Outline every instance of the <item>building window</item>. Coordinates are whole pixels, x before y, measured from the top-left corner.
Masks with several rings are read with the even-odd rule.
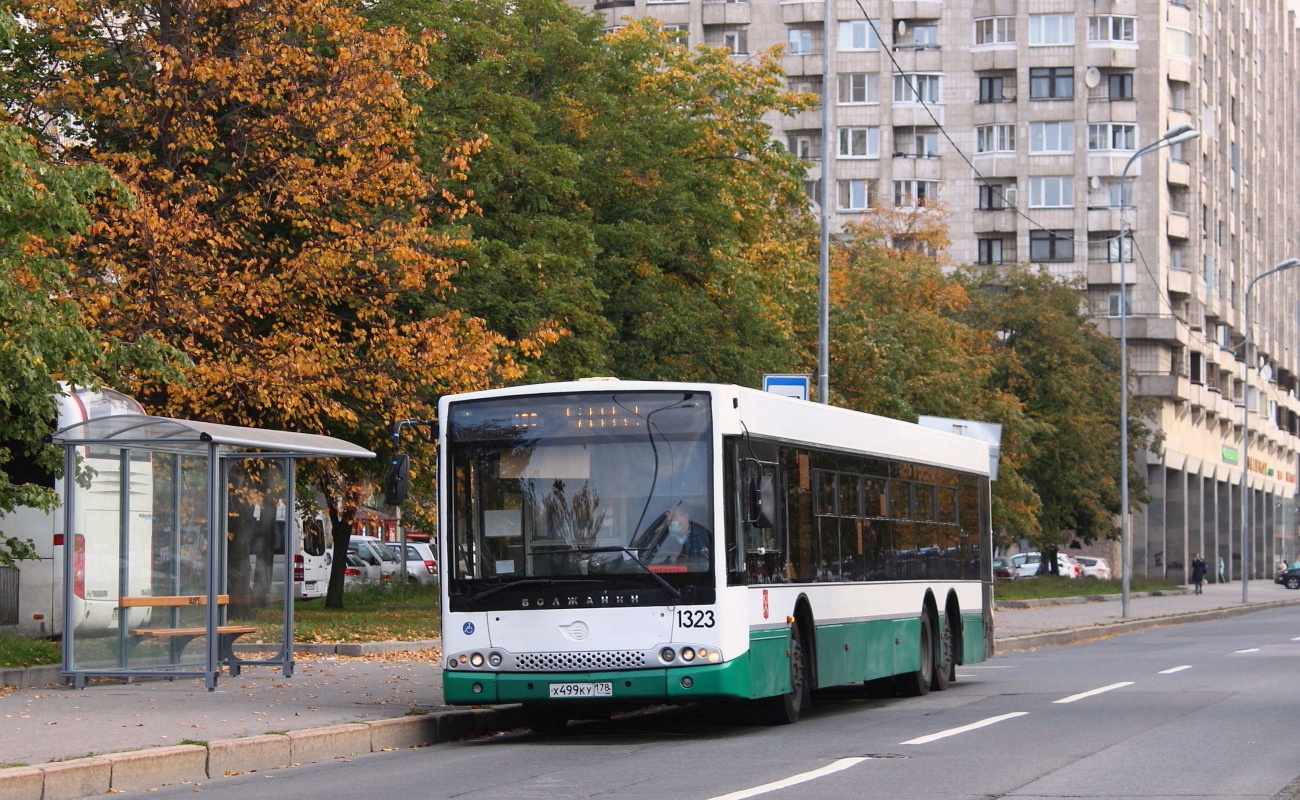
[[[857,104],[878,103],[878,73],[840,73],[839,78],[839,104]]]
[[[938,157],[938,131],[918,130],[909,125],[907,128],[896,128],[894,133],[895,157],[916,158],[933,158]]]
[[[1135,35],[1136,18],[1129,16],[1095,16],[1088,18],[1088,40],[1094,42],[1136,42]]]
[[[1132,183],[1124,180],[1110,181],[1107,186],[1108,200],[1109,207],[1114,208],[1125,208],[1132,207]]]
[[[1073,97],[1074,71],[1072,67],[1043,67],[1030,69],[1030,99],[1067,99]]]
[[[895,207],[903,207],[924,206],[928,202],[937,200],[939,183],[935,181],[921,180],[894,180],[893,185],[894,203]]]
[[[869,127],[843,127],[839,129],[839,157],[844,158],[879,158],[879,128],[874,126]]]
[[[938,47],[938,30],[936,25],[930,24],[917,24],[913,23],[905,26],[900,26],[900,32],[894,37],[895,49],[933,49]]]
[[[989,17],[975,20],[975,45],[1011,43],[1016,42],[1015,31],[1015,17]]]
[[[689,46],[689,25],[682,23],[676,24],[664,24],[663,29],[675,43],[684,46]]]
[[[799,158],[806,161],[821,161],[821,147],[820,136],[810,133],[793,133],[788,136],[788,149]]]
[[[893,97],[895,103],[919,103],[936,104],[940,102],[940,76],[932,74],[896,74],[894,78]]]
[[[747,32],[745,28],[732,28],[717,26],[706,26],[705,33],[705,44],[712,46],[720,46],[726,48],[732,55],[743,55],[748,53],[747,38]]]
[[[981,76],[979,80],[979,103],[995,103],[1015,101],[1015,84],[1014,77],[999,75]]]
[[[1117,317],[1121,316],[1121,295],[1118,291],[1108,294],[1108,316],[1113,317]],[[1131,298],[1127,296],[1123,296],[1123,316],[1132,316],[1131,302]]]
[[[1133,151],[1136,146],[1136,125],[1128,123],[1102,123],[1088,125],[1088,149],[1092,151]]]
[[[988,183],[979,185],[979,210],[1003,210],[1015,207],[1015,196],[1016,188],[1014,184],[1007,184]]]
[[[976,127],[976,153],[1015,152],[1015,124],[995,124]]]
[[[1037,262],[1072,261],[1074,256],[1073,230],[1042,230],[1030,230],[1029,242],[1030,246],[1030,261]]]
[[[1108,263],[1133,262],[1132,240],[1130,236],[1116,236],[1107,240],[1107,255],[1106,259]]]
[[[982,264],[999,264],[1004,263],[1003,254],[1003,240],[1000,238],[979,238],[977,242],[978,251],[977,256],[977,263]]]
[[[1030,196],[1029,204],[1031,208],[1057,208],[1068,207],[1073,204],[1073,178],[1069,176],[1034,176],[1029,178]]]
[[[1108,88],[1108,100],[1129,100],[1134,99],[1134,75],[1130,72],[1114,73],[1107,76]]]
[[[869,209],[874,203],[874,181],[862,179],[837,180],[839,209],[846,211],[860,211]]]
[[[1030,140],[1029,145],[1031,153],[1068,153],[1073,151],[1072,128],[1072,121],[1058,121],[1056,122],[1030,122],[1029,127]]]
[[[1073,43],[1073,14],[1029,14],[1029,45],[1064,45]]]
[[[839,49],[845,51],[878,50],[880,46],[880,41],[873,26],[869,20],[848,20],[839,22]]]
[[[787,52],[792,55],[803,54],[809,54],[814,52],[814,37],[812,29],[803,29],[793,28],[788,31],[788,45]]]

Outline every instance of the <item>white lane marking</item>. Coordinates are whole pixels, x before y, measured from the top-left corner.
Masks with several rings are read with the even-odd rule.
[[[861,762],[869,759],[865,757],[852,757],[840,759],[822,768],[792,776],[782,780],[712,798],[709,800],[742,800],[786,788],[823,777],[852,767]]]
[[[1290,640],[1293,641],[1300,641],[1300,637],[1294,637]]]
[[[1054,701],[1054,703],[1059,704],[1070,703],[1116,689],[1125,687],[1133,684],[1133,682],[1121,682],[1102,687],[1074,695]]]
[[[1157,673],[1163,675],[1176,673],[1193,668],[1190,665],[1183,665],[1164,670]]]
[[[1026,715],[1029,712],[1014,712],[983,720],[963,726],[942,731],[902,742],[901,745],[915,745],[924,744],[944,738],[967,732],[1010,719]]]
[[[1235,651],[1236,654],[1248,653],[1259,652],[1261,648],[1251,648]]]

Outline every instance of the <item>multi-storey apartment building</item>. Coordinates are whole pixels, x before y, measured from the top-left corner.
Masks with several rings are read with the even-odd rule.
[[[1152,497],[1131,519],[1133,573],[1185,579],[1193,551],[1213,565],[1222,556],[1230,579],[1243,574],[1243,526],[1249,526],[1251,578],[1270,577],[1275,559],[1296,557],[1300,349],[1300,270],[1278,272],[1250,292],[1252,360],[1246,364],[1246,293],[1254,278],[1300,252],[1300,207],[1295,198],[1300,141],[1300,34],[1284,0],[629,0],[571,0],[616,26],[627,17],[653,16],[694,44],[727,46],[739,59],[780,44],[790,86],[819,94],[829,106],[829,164],[822,164],[822,110],[771,120],[774,135],[809,162],[809,183],[830,179],[835,228],[883,204],[939,198],[950,213],[951,263],[1026,261],[1079,284],[1101,328],[1119,337],[1122,287],[1129,297],[1126,329],[1133,393],[1159,399],[1155,424],[1164,437],[1160,451],[1139,455]],[[1135,156],[1172,127],[1194,125],[1200,138]],[[1248,473],[1249,523],[1242,513],[1242,470]]]

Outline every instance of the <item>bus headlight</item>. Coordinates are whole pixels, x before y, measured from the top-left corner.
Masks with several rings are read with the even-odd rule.
[[[503,661],[503,658],[501,654],[497,652],[491,652],[488,657],[488,662],[491,667],[496,668],[500,667]]]
[[[476,668],[481,668],[484,663],[484,656],[480,653],[473,653],[470,657],[470,665]]]
[[[695,658],[695,650],[691,647],[687,647],[682,649],[681,656],[683,661],[692,662]]]
[[[661,660],[667,663],[670,663],[674,661],[676,657],[675,651],[670,647],[663,647],[660,652],[660,656]]]

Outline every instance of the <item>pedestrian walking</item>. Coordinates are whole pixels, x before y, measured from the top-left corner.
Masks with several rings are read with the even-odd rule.
[[[1206,563],[1199,553],[1194,553],[1192,563],[1192,582],[1195,588],[1195,594],[1203,594],[1202,587],[1208,568]]]
[[[1217,563],[1217,582],[1221,583],[1225,582],[1225,562],[1222,556],[1219,556]]]

